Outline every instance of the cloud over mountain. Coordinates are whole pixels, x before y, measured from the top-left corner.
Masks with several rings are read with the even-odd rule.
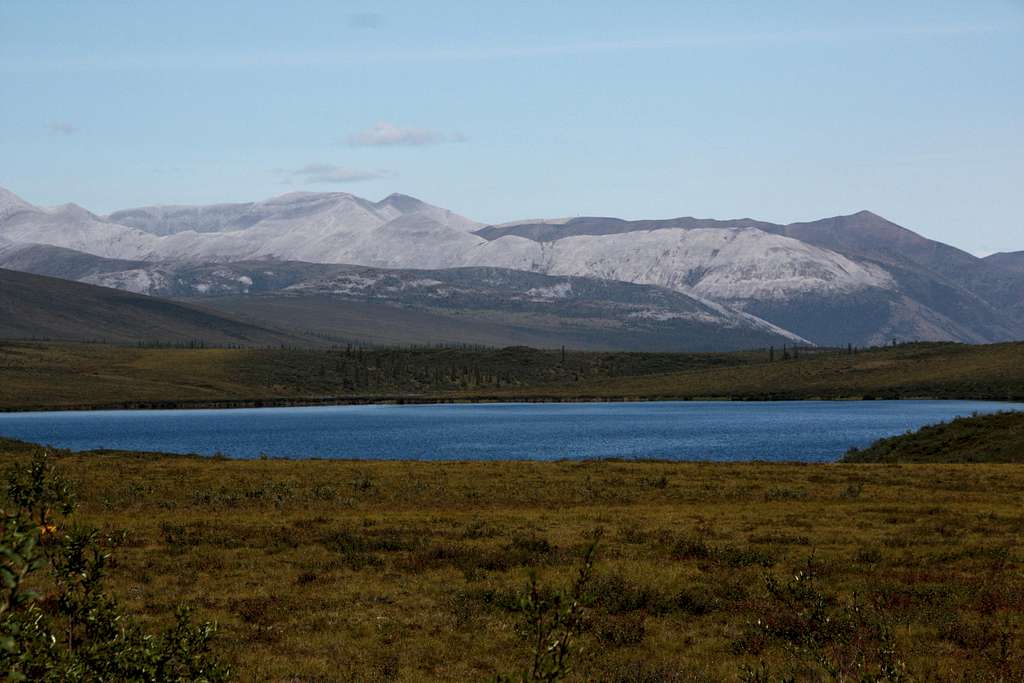
[[[290,176],[306,184],[332,184],[358,182],[379,179],[392,175],[387,170],[367,170],[355,169],[324,163],[312,163],[290,172]]]
[[[350,146],[359,147],[402,146],[421,146],[448,143],[463,142],[467,139],[460,133],[451,133],[423,128],[399,126],[388,122],[379,122],[370,128],[355,133],[348,136],[347,141]]]
[[[383,25],[384,21],[383,15],[373,12],[360,12],[351,14],[348,16],[348,23],[350,27],[360,29],[375,29],[379,28]]]
[[[52,134],[59,135],[72,135],[79,132],[79,128],[70,123],[65,121],[54,121],[47,124],[47,128]]]

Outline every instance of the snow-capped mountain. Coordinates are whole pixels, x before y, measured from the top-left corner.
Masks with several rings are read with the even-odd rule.
[[[145,232],[107,221],[74,204],[66,204],[51,208],[34,207],[0,187],[0,236],[8,241],[47,244],[104,256],[119,258],[139,258],[154,257],[157,252],[158,238]]]
[[[379,202],[371,202],[346,193],[292,193],[261,202],[203,207],[152,207],[115,212],[106,220],[119,225],[123,223],[158,237],[149,260],[228,261],[261,258],[370,265],[382,267],[437,267],[452,260],[450,251],[466,249],[481,240],[472,234],[479,224],[451,212],[403,195],[394,194]],[[134,257],[126,253],[108,253],[99,255],[121,258]]]
[[[51,244],[110,258],[156,261],[232,261],[262,258],[400,268],[446,268],[472,265],[509,268],[558,275],[592,276],[659,286],[712,299],[786,298],[805,291],[846,292],[891,285],[883,269],[860,265],[832,252],[751,227],[680,228],[670,227],[607,235],[571,235],[559,240],[541,241],[510,234],[476,234],[481,224],[404,195],[392,195],[376,204],[345,193],[293,193],[262,202],[201,207],[152,207],[120,211],[102,219],[74,205],[49,210],[27,209],[0,224],[0,234],[15,241]]]
[[[522,221],[487,227],[460,215],[398,193],[375,203],[346,193],[293,193],[259,202],[205,206],[161,206],[122,210],[101,218],[73,204],[42,210],[5,191],[0,192],[0,239],[61,247],[119,262],[77,278],[136,291],[160,292],[180,264],[228,263],[258,259],[401,269],[502,268],[559,277],[593,277],[663,288],[746,313],[818,344],[883,343],[891,338],[942,339],[977,342],[1024,336],[1024,324],[1004,300],[1008,292],[1024,291],[1024,278],[1010,270],[929,240],[867,212],[810,223],[780,225],[746,218],[724,221],[688,218],[634,222],[602,217]],[[20,259],[40,263],[22,249]]]
[[[576,235],[557,240],[540,242],[517,236],[502,236],[468,253],[469,262],[562,275],[593,276],[636,283],[651,284],[712,299],[739,302],[758,299],[779,300],[810,292],[840,295],[872,287],[889,288],[893,281],[883,269],[854,262],[836,253],[754,228],[670,228],[605,235]]]

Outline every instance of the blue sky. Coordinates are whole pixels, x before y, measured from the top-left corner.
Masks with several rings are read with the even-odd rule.
[[[486,222],[571,215],[751,217],[786,222],[870,209],[908,227],[976,253],[1024,249],[1024,0],[844,2],[835,1],[513,2],[66,2],[0,0],[0,185],[39,205],[76,202],[99,213],[144,204],[255,200],[294,190],[345,191],[376,200],[398,190]]]

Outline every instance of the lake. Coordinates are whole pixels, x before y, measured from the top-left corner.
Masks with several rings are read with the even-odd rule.
[[[1024,409],[1024,404],[968,401],[808,401],[800,402],[659,402],[498,404],[378,405],[212,410],[0,413],[0,435],[77,450],[104,448],[205,454],[223,453],[231,457],[356,458],[447,460],[568,459],[614,457],[683,460],[795,460],[815,462],[836,460],[852,447],[865,447],[877,439],[968,414]]]

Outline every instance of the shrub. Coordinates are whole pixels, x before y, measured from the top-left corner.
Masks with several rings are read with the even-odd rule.
[[[646,615],[642,612],[635,612],[626,614],[608,615],[595,621],[593,629],[598,639],[605,644],[618,647],[641,644],[646,634]]]
[[[529,588],[519,600],[518,609],[525,618],[525,634],[533,646],[532,662],[528,669],[515,676],[500,675],[495,679],[497,683],[557,683],[564,680],[570,671],[570,656],[573,651],[575,641],[584,629],[584,606],[588,601],[588,587],[592,573],[598,538],[594,539],[586,551],[575,581],[569,591],[550,591],[540,587],[535,573],[531,572]]]
[[[865,604],[856,594],[848,601],[824,592],[818,587],[816,562],[810,557],[804,567],[783,583],[770,574],[765,577],[769,600],[765,613],[752,625],[745,637],[734,646],[734,651],[758,654],[768,647],[779,646],[793,659],[794,668],[801,672],[800,679],[854,680],[878,682],[899,682],[908,678],[904,662],[898,650],[892,628],[886,614],[877,606]],[[763,665],[761,670],[744,667],[741,671],[741,679],[747,681],[793,680],[773,677]]]
[[[8,681],[139,681],[203,681],[211,683],[229,680],[229,670],[210,649],[216,628],[208,623],[193,625],[188,611],[180,608],[174,626],[156,637],[145,633],[104,589],[105,569],[110,556],[96,528],[68,523],[75,506],[70,484],[54,466],[48,453],[38,451],[28,465],[13,466],[9,473],[5,508],[0,516],[0,577],[3,589],[0,598],[0,667]],[[26,581],[42,572],[47,574],[53,590],[43,597],[25,588]]]

